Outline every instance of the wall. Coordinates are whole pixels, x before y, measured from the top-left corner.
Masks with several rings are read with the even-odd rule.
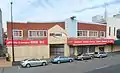
[[[112,52],[111,47],[112,49],[111,45],[105,45],[105,52]]]
[[[113,50],[114,52],[119,51],[120,51],[120,46],[118,45],[114,45]]]
[[[15,51],[14,50],[15,54],[15,60],[17,61],[22,60],[28,58],[43,58],[44,55],[44,58],[49,58],[49,46],[47,45],[41,45],[39,46],[16,46],[14,47]],[[9,52],[12,57],[12,47],[8,46],[8,54]],[[11,58],[11,60],[12,60],[12,59]]]
[[[67,42],[67,34],[65,30],[58,25],[55,25],[55,26],[48,30],[48,44],[66,44]],[[50,36],[50,33],[58,33],[58,32],[63,34],[63,36],[57,36],[59,37],[54,36]]]
[[[106,27],[107,31],[107,35],[106,33],[107,37],[108,38],[109,38],[117,40],[116,35],[116,34],[115,32],[115,36],[114,35],[114,26],[116,29],[115,31],[116,32],[118,31],[116,30],[120,28],[120,19],[114,18],[108,18],[107,21],[107,29]],[[111,33],[110,34],[112,35],[109,35],[109,27],[111,27]]]
[[[76,34],[77,30],[77,20],[75,19],[71,20],[73,19],[70,18],[66,20],[65,23],[65,29],[67,30],[68,36],[69,37],[77,37],[77,32]]]

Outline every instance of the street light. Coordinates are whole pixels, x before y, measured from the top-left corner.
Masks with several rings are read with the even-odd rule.
[[[13,2],[10,2],[11,6],[11,26],[12,38],[12,55],[13,59],[12,57],[13,61],[14,62],[15,62],[14,53],[14,45],[13,40],[14,42],[13,35],[13,19],[12,10],[12,6]]]

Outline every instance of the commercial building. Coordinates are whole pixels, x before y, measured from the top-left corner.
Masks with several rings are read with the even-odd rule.
[[[106,25],[103,24],[89,23],[80,22],[73,18],[71,18],[61,22],[56,22],[38,23],[29,22],[23,23],[17,22],[13,22],[13,30],[11,29],[12,25],[10,22],[7,22],[7,32],[8,38],[6,42],[7,48],[8,46],[8,51],[12,57],[12,46],[11,48],[12,40],[11,41],[12,34],[12,30],[13,32],[14,42],[15,56],[15,60],[21,60],[25,58],[48,58],[53,57],[58,55],[71,56],[76,55],[80,53],[90,53],[103,51],[107,52],[111,52],[113,51],[112,44],[114,43],[114,39],[110,39],[106,38]]]

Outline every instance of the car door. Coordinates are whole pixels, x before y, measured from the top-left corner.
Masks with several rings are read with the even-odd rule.
[[[36,59],[36,64],[37,66],[42,65],[42,63],[40,59]]]
[[[65,58],[64,57],[60,57],[60,61],[63,62],[65,62]]]
[[[37,59],[31,59],[29,60],[30,62],[31,67],[32,66],[36,66],[37,65],[36,60]]]

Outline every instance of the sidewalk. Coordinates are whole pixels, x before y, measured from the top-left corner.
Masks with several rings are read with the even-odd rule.
[[[12,62],[7,62],[5,58],[0,58],[0,67],[12,67]]]

